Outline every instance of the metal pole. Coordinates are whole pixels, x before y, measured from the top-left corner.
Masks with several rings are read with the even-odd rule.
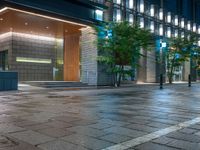
[[[163,89],[163,74],[160,74],[160,89]]]
[[[189,73],[188,78],[188,87],[191,87],[191,75]]]

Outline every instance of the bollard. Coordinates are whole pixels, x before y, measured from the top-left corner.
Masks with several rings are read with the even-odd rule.
[[[164,75],[160,74],[160,89],[163,89],[163,76]]]
[[[188,87],[191,87],[191,75],[189,73],[188,78]]]

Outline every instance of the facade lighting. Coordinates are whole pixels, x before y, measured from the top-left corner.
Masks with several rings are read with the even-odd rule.
[[[185,33],[183,32],[181,32],[181,38],[184,38],[185,37]]]
[[[117,9],[116,16],[116,20],[117,22],[121,21],[121,13],[120,9]]]
[[[187,30],[191,30],[191,23],[192,22],[188,21],[187,26]]]
[[[152,18],[155,14],[155,12],[154,5],[151,5],[150,8],[150,15]]]
[[[163,11],[162,7],[159,11],[159,19],[162,20],[163,20]]]
[[[175,15],[175,18],[174,23],[177,27],[179,23],[178,16],[179,15]]]
[[[96,19],[97,20],[98,20],[102,21],[103,19],[103,11],[101,10],[96,10],[95,13],[96,17],[95,15]]]
[[[171,12],[168,12],[167,15],[167,23],[171,23]]]
[[[154,23],[154,21],[151,21],[150,24],[150,28],[151,32],[154,32],[155,28]]]
[[[47,64],[51,64],[52,62],[52,60],[51,59],[47,59],[35,58],[19,57],[16,57],[16,62],[20,62],[33,63],[38,63]]]
[[[181,28],[185,28],[185,22],[184,18],[181,18]]]
[[[134,22],[133,18],[133,14],[129,14],[129,22],[132,23]]]
[[[132,9],[134,8],[134,0],[129,0],[129,8]]]
[[[178,31],[177,28],[174,32],[174,37],[178,37]]]
[[[140,0],[140,13],[144,13],[144,0]]]
[[[200,34],[200,26],[198,26],[198,34]]]
[[[161,23],[159,26],[159,35],[162,36],[163,36],[163,25]]]
[[[144,28],[144,18],[141,17],[140,20],[140,27],[143,28]]]
[[[196,24],[195,22],[193,25],[193,32],[196,32],[197,29]]]
[[[167,37],[170,38],[171,36],[171,27],[167,27]]]

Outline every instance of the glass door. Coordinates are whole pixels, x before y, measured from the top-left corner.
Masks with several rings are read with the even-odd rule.
[[[0,71],[7,70],[8,70],[8,51],[1,51],[0,54]]]

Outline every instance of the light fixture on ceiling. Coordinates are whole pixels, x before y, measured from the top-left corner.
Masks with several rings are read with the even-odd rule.
[[[26,27],[28,24],[26,21],[25,23]]]
[[[49,29],[49,27],[47,26],[44,28]]]
[[[0,17],[0,21],[3,21],[5,19],[1,18]]]

